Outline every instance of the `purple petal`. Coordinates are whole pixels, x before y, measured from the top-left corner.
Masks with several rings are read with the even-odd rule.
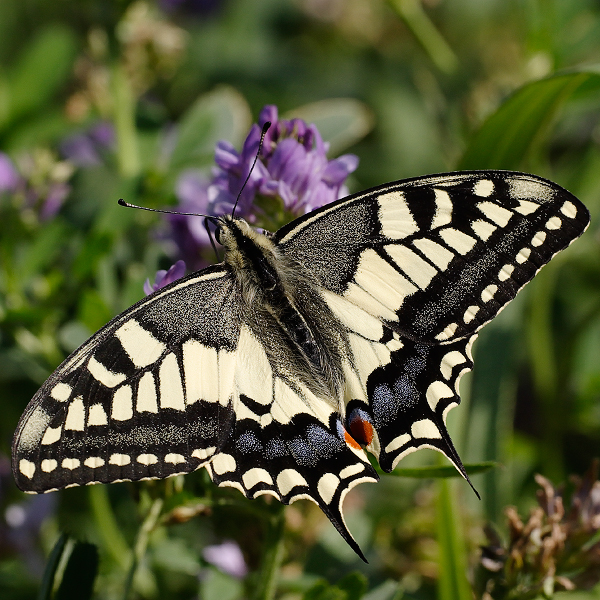
[[[215,163],[222,169],[228,171],[235,169],[238,173],[240,164],[240,156],[233,146],[227,141],[220,141],[216,143],[215,152]]]
[[[83,134],[75,134],[64,139],[60,144],[60,151],[63,157],[69,160],[78,166],[83,167],[98,165],[101,161],[94,144],[91,138]]]
[[[101,121],[95,125],[89,130],[89,134],[92,140],[101,147],[108,149],[114,147],[116,137],[114,127],[109,121]]]
[[[183,172],[178,178],[176,184],[176,195],[180,202],[182,208],[185,208],[184,212],[193,212],[206,213],[208,204],[208,197],[207,192],[209,185],[207,178],[198,170],[191,169]]]
[[[20,181],[20,177],[10,158],[4,153],[0,152],[0,192],[5,191],[15,191]]]
[[[40,219],[44,221],[48,220],[55,216],[58,212],[71,191],[71,186],[65,183],[53,183],[51,186],[40,210]]]
[[[349,174],[356,170],[359,160],[357,156],[350,154],[346,154],[330,161],[323,173],[322,179],[331,185],[339,185],[346,179]]]
[[[221,544],[208,546],[203,549],[202,554],[204,559],[215,566],[223,572],[240,579],[246,576],[248,571],[243,555],[238,545],[232,541],[226,541]]]
[[[148,278],[144,284],[144,292],[148,295],[157,290],[160,289],[182,277],[185,273],[186,265],[183,260],[179,260],[171,266],[168,271],[162,270],[157,271],[154,284],[151,284]]]

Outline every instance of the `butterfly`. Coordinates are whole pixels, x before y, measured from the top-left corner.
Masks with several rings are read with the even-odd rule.
[[[365,452],[375,455],[382,470],[390,473],[403,456],[425,446],[439,450],[468,478],[444,424],[449,410],[459,404],[459,378],[473,367],[471,348],[480,328],[496,316],[541,267],[583,233],[589,222],[589,212],[577,198],[556,184],[536,176],[507,171],[474,171],[432,175],[390,183],[337,201],[305,215],[273,233],[255,231],[245,220],[228,215],[217,219],[216,239],[224,248],[224,261],[178,280],[142,300],[112,320],[72,354],[54,372],[29,403],[17,427],[13,444],[13,471],[18,487],[27,492],[44,492],[77,485],[169,477],[204,467],[216,485],[234,487],[251,499],[267,493],[287,504],[304,497],[315,502],[358,555],[365,558],[343,521],[342,504],[346,493],[358,484],[379,479]]]

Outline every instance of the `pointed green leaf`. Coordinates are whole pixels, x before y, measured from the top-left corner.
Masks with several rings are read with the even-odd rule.
[[[484,123],[472,139],[457,167],[459,170],[482,169],[517,169],[532,150],[543,138],[557,113],[576,91],[600,93],[600,73],[590,70],[565,73],[551,76],[525,85],[512,94]]]

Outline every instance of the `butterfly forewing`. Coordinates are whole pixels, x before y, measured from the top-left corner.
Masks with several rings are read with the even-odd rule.
[[[589,221],[588,211],[572,194],[553,183],[538,177],[514,172],[489,171],[435,175],[394,183],[345,199],[314,212],[281,229],[275,236],[282,249],[303,264],[310,264],[323,287],[341,295],[379,318],[404,337],[426,343],[446,342],[472,334],[497,314],[554,254],[566,247],[584,231]]]

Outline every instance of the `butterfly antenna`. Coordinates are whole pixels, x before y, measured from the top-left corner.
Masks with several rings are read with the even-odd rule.
[[[210,220],[214,220],[215,217],[208,215],[200,213],[194,213],[174,211],[170,210],[145,207],[133,204],[127,202],[122,199],[118,199],[118,203],[120,206],[161,213],[188,216],[198,216],[203,217]]]
[[[251,167],[247,176],[237,196],[234,206],[232,210],[232,217],[234,217],[236,209],[242,193],[246,186],[252,173],[257,161],[261,151],[266,133],[271,126],[271,122],[267,121],[263,126],[259,143],[258,148]]]

